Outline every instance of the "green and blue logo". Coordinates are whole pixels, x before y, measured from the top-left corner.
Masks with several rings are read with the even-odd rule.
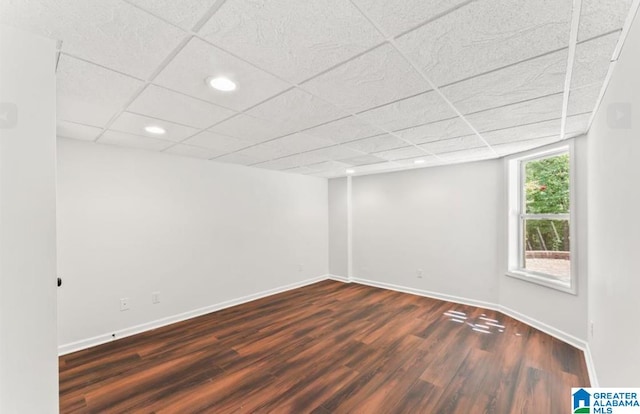
[[[640,414],[640,388],[591,388],[586,387],[582,388],[571,388],[572,413],[577,414]]]
[[[591,394],[582,388],[577,391],[573,393],[573,413],[575,414],[590,413],[591,401]]]

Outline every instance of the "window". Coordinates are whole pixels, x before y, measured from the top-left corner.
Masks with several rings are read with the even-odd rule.
[[[575,294],[575,272],[572,254],[574,241],[572,223],[573,204],[572,173],[572,147],[566,144],[559,147],[511,159],[509,163],[509,275]]]

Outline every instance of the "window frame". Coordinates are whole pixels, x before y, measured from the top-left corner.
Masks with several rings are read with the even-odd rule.
[[[506,275],[515,278],[575,295],[577,295],[577,263],[576,200],[576,182],[575,173],[576,167],[574,145],[572,140],[514,155],[507,158],[508,206],[508,258]],[[526,217],[532,217],[536,219],[557,219],[569,221],[571,267],[569,285],[548,274],[524,269],[525,254],[524,245],[524,236]],[[527,162],[556,156],[562,154],[569,154],[569,188],[570,210],[568,214],[526,214],[525,167]]]

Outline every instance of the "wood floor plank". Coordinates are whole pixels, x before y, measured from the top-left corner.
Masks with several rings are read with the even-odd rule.
[[[502,414],[515,413],[562,412],[566,407],[571,386],[589,386],[586,365],[581,351],[498,312],[355,284],[325,281],[244,304],[60,357],[60,409],[62,413],[316,413],[457,413],[478,412]]]

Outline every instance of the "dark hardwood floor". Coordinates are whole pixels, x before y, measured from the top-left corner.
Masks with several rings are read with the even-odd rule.
[[[529,413],[544,414],[565,412],[570,402],[570,387],[590,385],[582,352],[531,327],[493,311],[354,284],[326,281],[224,310],[96,347],[60,357],[60,393],[62,413],[304,413]]]

